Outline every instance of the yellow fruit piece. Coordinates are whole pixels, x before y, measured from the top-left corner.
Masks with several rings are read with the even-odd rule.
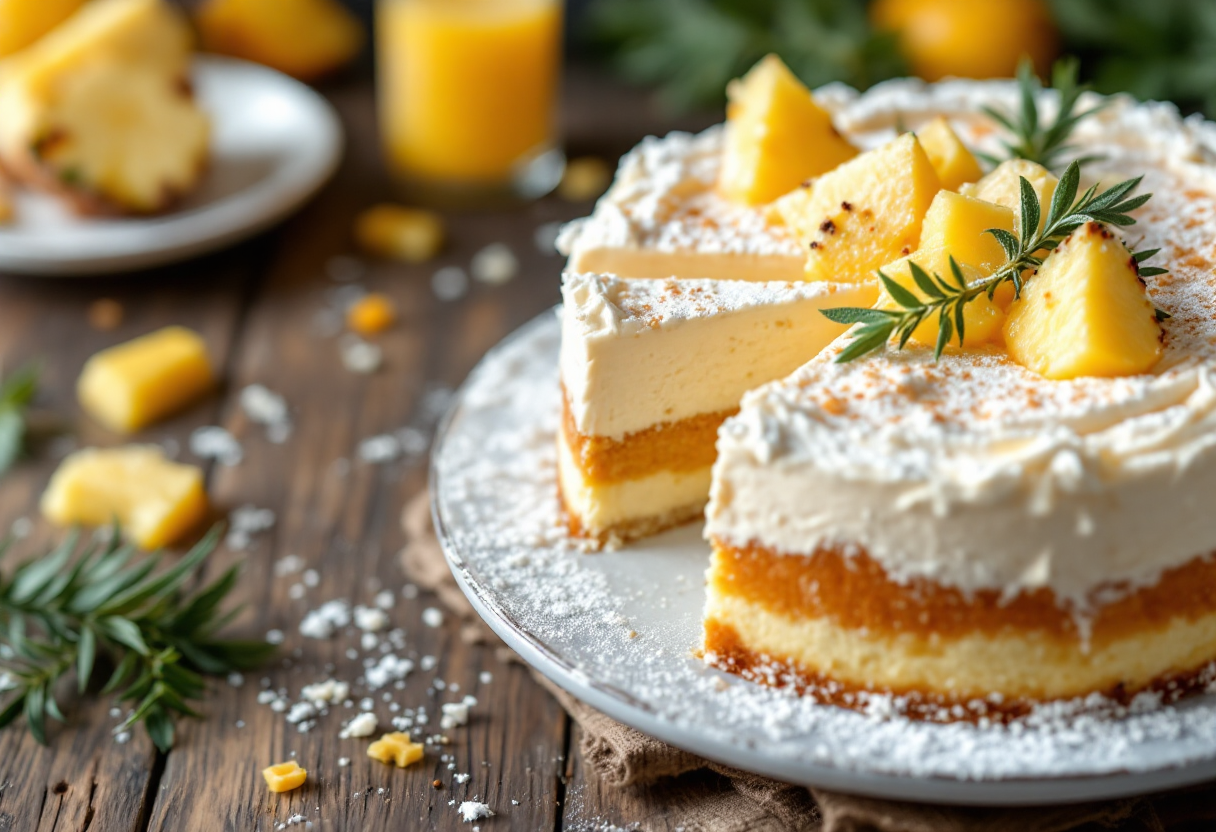
[[[1026,280],[1021,298],[1011,304],[1005,329],[1005,339],[1009,353],[1018,363],[1047,378],[1064,380],[1082,376],[1124,376],[1148,372],[1160,360],[1163,333],[1129,250],[1105,228],[1097,223],[1088,223],[1077,230],[1047,257],[1037,274]]]
[[[1049,9],[1043,0],[878,0],[870,6],[871,19],[877,28],[898,33],[901,50],[911,65],[914,74],[931,81],[950,76],[977,78],[1011,77],[1021,57],[1026,53],[1031,57],[1040,76],[1045,76],[1059,49],[1059,37]]]
[[[262,773],[269,790],[273,793],[280,793],[293,790],[304,784],[307,776],[307,771],[303,769],[294,760],[284,763],[273,765],[264,769]]]
[[[377,334],[392,326],[396,319],[396,306],[390,298],[383,294],[372,293],[362,297],[348,308],[346,317],[348,328],[361,335],[372,335]]]
[[[1029,160],[1016,159],[1004,162],[975,183],[962,186],[959,193],[1009,208],[1014,213],[1016,232],[1021,237],[1020,220],[1020,207],[1021,195],[1019,178],[1026,178],[1039,199],[1041,209],[1039,229],[1046,217],[1059,179],[1042,166]]]
[[[917,137],[936,172],[944,189],[955,191],[963,184],[974,182],[981,178],[983,173],[978,161],[962,142],[944,117],[939,116],[917,131]]]
[[[612,169],[604,159],[592,156],[574,158],[567,163],[556,193],[563,199],[573,202],[581,202],[593,199],[601,195],[611,183]]]
[[[374,206],[362,212],[355,220],[354,235],[359,246],[369,254],[414,263],[424,262],[435,256],[443,245],[445,233],[442,219],[432,211],[410,208],[386,203]]]
[[[210,139],[209,120],[196,105],[187,82],[191,35],[183,18],[169,6],[156,0],[101,0],[89,4],[41,41],[7,61],[0,73],[0,161],[22,183],[65,196],[82,213],[145,213],[161,210],[197,183],[205,167]]]
[[[975,266],[990,272],[1007,262],[1004,250],[994,236],[984,232],[994,228],[1014,232],[1014,212],[1005,206],[944,190],[935,196],[925,216],[922,227],[920,242],[921,248],[941,248],[950,252],[957,261]]]
[[[34,43],[69,17],[81,6],[84,0],[0,0],[0,58],[10,55]]]
[[[940,189],[939,180],[917,138],[909,133],[859,156],[817,179],[800,205],[794,206],[798,215],[786,218],[808,250],[805,279],[844,282],[875,281],[875,269],[918,248],[922,222],[934,196]]]
[[[910,264],[914,262],[930,275],[939,274],[949,285],[954,283],[949,263],[950,252],[942,248],[923,248],[910,255],[888,264],[880,269],[884,274],[922,299],[926,299],[926,293],[919,288],[912,276]],[[1005,315],[999,306],[982,294],[964,307],[964,347],[974,347],[1000,340]],[[934,315],[920,324],[914,332],[911,340],[927,346],[935,346],[939,332],[938,316]],[[966,282],[970,284],[986,276],[988,271],[960,262],[960,267]],[[884,308],[901,308],[884,292],[879,304]],[[957,345],[957,331],[949,343]]]
[[[82,406],[91,416],[111,430],[123,433],[133,432],[183,407],[199,397],[213,385],[214,377],[202,338],[190,330],[177,326],[170,326],[97,353],[86,362],[77,386],[78,397]]]
[[[118,521],[129,539],[143,548],[154,549],[168,545],[199,524],[208,510],[201,469],[167,460],[158,446],[131,445],[112,449],[85,449],[71,454],[60,463],[41,499],[41,510],[49,520],[62,525],[78,524],[99,526]]]
[[[197,12],[196,20],[204,48],[264,64],[298,78],[308,80],[330,73],[349,62],[363,48],[364,34],[359,21],[336,0],[207,0]]]
[[[409,736],[401,732],[385,733],[380,739],[371,743],[367,750],[368,756],[384,763],[390,763],[402,768],[406,767],[422,759],[424,755],[424,746],[410,741]]]
[[[727,198],[750,205],[767,203],[788,192],[804,180],[825,173],[857,155],[857,149],[835,130],[829,113],[815,103],[809,91],[775,55],[770,54],[755,65],[744,77],[729,83],[725,146],[718,190]]]

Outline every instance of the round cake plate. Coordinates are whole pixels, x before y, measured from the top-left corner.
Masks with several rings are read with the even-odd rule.
[[[1120,717],[1098,716],[1075,707],[1050,707],[1011,727],[916,722],[875,711],[864,713],[819,703],[710,669],[696,658],[708,547],[697,526],[688,526],[609,552],[586,554],[560,525],[555,469],[555,432],[559,417],[558,322],[550,311],[519,330],[488,354],[462,387],[433,450],[431,482],[436,530],[457,581],[483,619],[524,660],[574,696],[619,721],[680,748],[730,766],[790,782],[876,797],[957,804],[1013,806],[1072,802],[1150,792],[1216,778],[1216,695],[1206,694],[1169,706],[1147,698]]]
[[[328,102],[309,87],[281,73],[253,63],[215,56],[198,56],[193,64],[193,82],[197,98],[212,122],[212,144],[209,167],[197,191],[165,215],[149,217],[100,218],[78,217],[49,195],[17,190],[15,222],[0,227],[0,270],[40,276],[85,276],[152,267],[198,255],[250,236],[280,220],[306,200],[330,177],[340,160],[343,142],[341,122]]]

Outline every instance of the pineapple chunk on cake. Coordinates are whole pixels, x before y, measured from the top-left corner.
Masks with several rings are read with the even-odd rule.
[[[1002,229],[1013,233],[1015,226],[1013,210],[1005,206],[952,192],[944,189],[935,196],[924,218],[920,242],[922,248],[942,248],[947,250],[960,262],[991,271],[1004,264],[1007,258],[1002,247],[993,235],[985,233],[988,229]]]
[[[917,136],[940,180],[943,188],[952,191],[957,191],[963,184],[975,182],[981,178],[983,173],[978,161],[962,142],[944,117],[939,116],[935,118],[917,132]]]
[[[917,285],[912,275],[911,264],[915,263],[930,275],[938,275],[949,284],[954,282],[949,262],[952,252],[947,248],[934,247],[921,249],[884,266],[881,270],[885,275],[924,300],[927,295]],[[1001,340],[1005,315],[1000,306],[984,294],[964,306],[964,347],[975,347]],[[940,330],[937,314],[922,322],[913,333],[911,341],[928,346],[935,345]],[[965,281],[970,284],[989,275],[993,271],[964,262],[955,254]],[[885,292],[878,304],[884,308],[894,309],[899,307]],[[951,342],[957,344],[957,332]]]
[[[776,55],[768,55],[755,65],[744,77],[729,83],[726,135],[719,189],[727,198],[750,205],[767,203],[786,193],[808,178],[817,176],[856,156],[858,151],[833,126],[830,115],[813,100],[810,92]]]
[[[1003,162],[977,182],[962,186],[959,193],[1004,206],[1013,211],[1016,221],[1020,224],[1020,178],[1026,178],[1043,206],[1039,226],[1040,230],[1059,179],[1038,163],[1020,159],[1014,159]],[[1020,238],[1022,232],[1019,225],[1017,232]]]
[[[868,151],[817,179],[809,189],[801,189],[778,202],[777,210],[809,251],[804,273],[805,279],[841,282],[874,282],[874,271],[879,267],[918,248],[923,218],[941,184],[917,137],[909,132],[874,150]]]
[[[70,16],[81,6],[84,0],[0,0],[0,58],[13,54],[30,45],[48,33]]]
[[[201,468],[168,460],[159,446],[133,445],[110,449],[89,448],[72,453],[60,463],[41,499],[41,510],[48,519],[60,525],[81,524],[99,526],[118,520],[126,536],[142,548],[153,549],[170,544],[199,524],[206,514],[208,506]]]
[[[100,0],[89,5],[46,38],[13,58],[0,73],[0,162],[22,183],[61,195],[81,213],[151,213],[162,209],[195,186],[205,167],[210,137],[209,121],[195,103],[187,78],[191,33],[178,13],[158,0]]]
[[[1010,355],[1019,363],[1042,376],[1053,379],[1068,379],[1084,376],[1123,376],[1149,372],[1161,357],[1163,332],[1129,250],[1103,226],[1093,222],[1083,225],[1050,254],[1034,276],[1025,283],[1021,298],[1011,305],[1005,327],[1005,340]]]

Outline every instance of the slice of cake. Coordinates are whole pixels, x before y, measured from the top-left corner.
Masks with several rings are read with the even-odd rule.
[[[563,284],[561,371],[564,410],[559,440],[560,492],[573,532],[603,544],[652,533],[697,517],[706,503],[718,426],[735,411],[745,391],[791,373],[844,330],[819,314],[827,306],[872,304],[878,292],[873,287],[822,283],[754,283],[742,281],[624,279],[612,276],[566,274]]]

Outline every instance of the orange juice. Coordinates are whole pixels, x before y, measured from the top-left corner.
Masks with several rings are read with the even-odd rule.
[[[407,179],[477,185],[506,185],[520,175],[521,169],[553,148],[555,137],[555,99],[560,63],[562,8],[560,0],[378,0],[377,23],[381,131],[390,165]]]

